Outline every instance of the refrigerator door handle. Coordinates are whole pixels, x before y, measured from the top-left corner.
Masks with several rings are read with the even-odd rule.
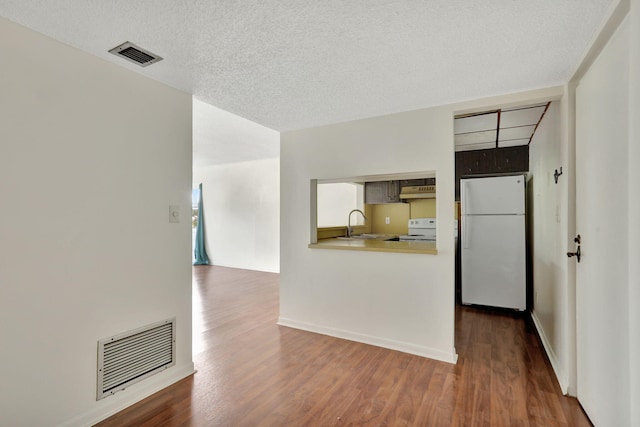
[[[461,181],[460,183],[461,187],[461,192],[464,197],[463,196],[462,205],[462,215],[464,215],[469,212],[468,211],[468,191],[467,185],[469,184],[465,181]]]
[[[470,247],[470,239],[468,231],[469,225],[468,227],[468,223],[470,219],[467,215],[462,218],[462,243],[463,249],[469,249]]]

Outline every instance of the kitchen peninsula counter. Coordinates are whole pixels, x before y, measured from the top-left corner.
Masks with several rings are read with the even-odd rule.
[[[391,241],[386,240],[364,239],[327,238],[325,239],[319,239],[317,243],[309,244],[308,248],[317,249],[329,249],[346,250],[405,253],[437,255],[436,242]]]

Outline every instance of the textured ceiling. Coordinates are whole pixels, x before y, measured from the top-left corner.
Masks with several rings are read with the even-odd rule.
[[[566,83],[615,0],[310,0],[302,1],[210,0],[0,0],[0,15],[66,43],[193,94],[197,99],[279,131],[303,128]],[[106,52],[124,41],[130,41],[163,57],[163,61],[142,69]]]

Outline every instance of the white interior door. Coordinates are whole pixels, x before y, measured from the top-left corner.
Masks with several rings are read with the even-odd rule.
[[[581,260],[576,266],[577,397],[595,426],[618,426],[629,425],[629,386],[627,246],[627,199],[628,99],[628,27],[626,19],[612,39],[579,83],[576,92],[576,230],[581,236]]]

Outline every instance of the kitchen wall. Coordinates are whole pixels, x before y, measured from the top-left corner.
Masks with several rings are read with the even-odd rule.
[[[540,123],[530,144],[529,158],[530,166],[528,187],[530,191],[528,211],[531,232],[530,239],[534,283],[532,317],[536,325],[554,370],[564,391],[568,391],[574,356],[571,312],[565,308],[570,305],[569,267],[570,263],[566,256],[568,235],[567,209],[568,177],[574,172],[568,163],[567,139],[563,138],[562,115],[566,99],[552,103]],[[556,185],[553,177],[554,171],[563,166],[563,174]]]
[[[636,184],[640,182],[640,133],[640,121],[636,118],[640,117],[640,79],[636,78],[640,75],[640,0],[631,0],[630,23],[630,76],[636,76],[630,79],[629,86],[629,163],[628,208],[629,260],[633,260],[629,264],[629,298],[630,352],[629,356],[630,364],[630,379],[631,425],[640,425],[640,405],[633,404],[640,401],[640,366],[637,362],[640,358],[640,304],[640,262],[640,234],[640,194]]]
[[[436,217],[436,199],[434,198],[432,199],[417,199],[409,201],[410,209],[410,218],[429,218]],[[453,218],[456,219],[455,208]]]
[[[3,59],[0,88],[0,191],[3,209],[0,219],[0,377],[0,426],[89,425],[192,373],[191,328],[190,200],[191,186],[191,96],[151,80],[0,18],[0,55]],[[96,402],[97,340],[175,316],[177,320],[177,365],[112,396]],[[179,205],[182,222],[169,223],[169,205]]]
[[[203,182],[203,202],[206,248],[210,264],[238,268],[272,272],[279,272],[280,212],[280,162],[278,158],[195,168],[193,175],[194,187]]]
[[[372,213],[372,232],[377,233],[406,235],[408,231],[408,220],[415,218],[436,217],[437,213],[436,206],[436,198],[432,199],[417,199],[404,203],[375,204],[370,205]],[[389,224],[386,223],[386,218],[389,218]]]
[[[523,93],[507,95],[457,104],[284,133],[281,137],[281,237],[280,324],[391,348],[451,362],[456,359],[454,344],[454,260],[455,254],[453,226],[455,208],[453,128],[453,115],[479,110],[555,99],[562,95],[562,88],[549,88]],[[310,179],[336,179],[363,176],[417,172],[435,171],[438,189],[436,211],[438,219],[438,255],[429,255],[310,249]],[[393,156],[379,153],[387,153],[389,141],[393,141]]]
[[[410,205],[407,203],[389,203],[387,204],[375,204],[369,205],[372,213],[371,218],[372,233],[389,234],[407,234],[407,224],[410,217]],[[389,224],[386,223],[386,218],[389,218]]]
[[[442,194],[439,216],[448,218],[438,225],[451,230],[453,202],[453,119],[449,108],[439,108],[393,115],[285,133],[281,134],[281,251],[280,324],[383,346],[452,362],[456,359],[453,340],[454,318],[453,283],[454,277],[453,237],[438,241],[438,256],[427,255],[309,249],[310,190],[309,181],[313,179],[334,179],[363,176],[425,171],[435,171]],[[394,156],[379,155],[393,140]],[[451,176],[448,180],[439,181],[441,176]]]

